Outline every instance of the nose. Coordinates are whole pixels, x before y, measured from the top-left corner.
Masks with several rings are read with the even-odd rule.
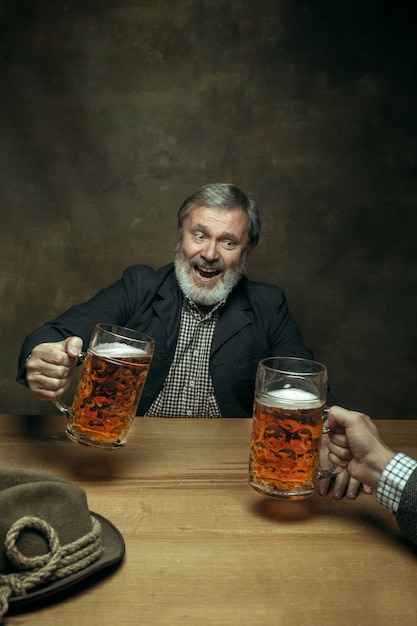
[[[207,240],[204,250],[201,251],[201,256],[208,261],[213,261],[218,259],[219,255],[216,241],[213,239],[209,239],[211,240]]]

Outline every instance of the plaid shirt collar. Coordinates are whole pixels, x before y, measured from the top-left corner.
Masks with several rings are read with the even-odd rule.
[[[198,305],[192,300],[184,294],[183,299],[183,305],[194,315],[199,319],[203,318],[206,319],[210,319],[219,309],[225,305],[226,299],[222,300],[215,305],[206,313],[202,312]]]

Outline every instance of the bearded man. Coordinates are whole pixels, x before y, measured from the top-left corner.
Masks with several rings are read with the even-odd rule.
[[[256,371],[259,360],[271,356],[293,356],[313,359],[289,310],[284,293],[279,287],[250,280],[242,273],[259,240],[261,220],[254,200],[235,185],[218,183],[201,186],[183,202],[178,211],[178,240],[174,263],[156,270],[144,265],[135,265],[126,269],[120,280],[99,292],[87,302],[73,307],[54,320],[45,324],[26,338],[20,356],[18,381],[26,384],[34,395],[43,400],[52,400],[60,396],[68,387],[81,350],[87,348],[94,326],[98,323],[110,323],[135,329],[155,339],[155,350],[138,409],[138,415],[165,417],[251,417]]]

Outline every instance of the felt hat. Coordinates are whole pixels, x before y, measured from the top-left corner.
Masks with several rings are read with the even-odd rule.
[[[124,556],[125,548],[123,537],[113,524],[100,515],[89,511],[85,491],[79,486],[44,472],[19,468],[0,468],[0,621],[11,606],[25,605],[54,594],[105,568],[120,562]]]

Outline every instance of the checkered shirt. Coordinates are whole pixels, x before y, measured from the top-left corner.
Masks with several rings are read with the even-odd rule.
[[[147,412],[145,416],[166,417],[199,417],[220,418],[221,416],[209,370],[209,360],[212,340],[218,317],[219,310],[224,301],[217,304],[207,315],[203,316],[196,304],[184,297],[178,339],[175,354],[167,377],[159,394]]]
[[[402,453],[397,453],[386,465],[382,473],[378,483],[376,497],[381,504],[395,513],[397,512],[403,490],[411,474],[417,467],[417,461],[409,457]]]

